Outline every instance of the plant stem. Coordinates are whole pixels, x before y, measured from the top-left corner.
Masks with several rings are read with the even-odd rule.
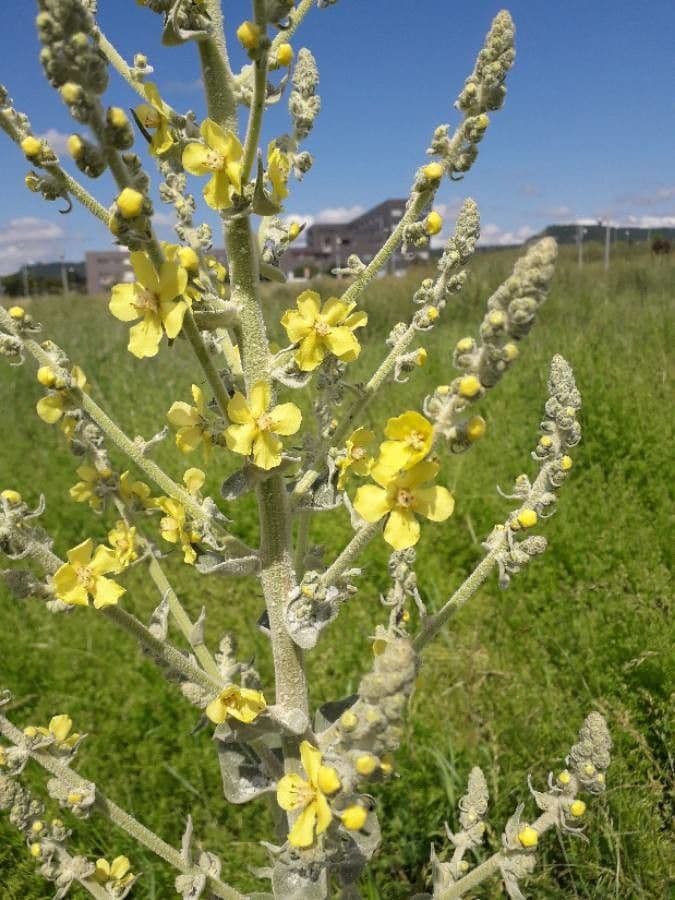
[[[203,340],[192,311],[188,308],[183,321],[183,333],[190,344],[202,368],[212,390],[220,412],[226,422],[229,421],[227,409],[229,400],[230,399],[210,354]]]
[[[193,629],[194,625],[168,580],[152,548],[148,543],[151,554],[148,565],[150,576],[163,597],[167,600],[170,612],[183,635],[190,645],[203,669],[215,679],[220,681],[221,677],[218,667],[209,650],[204,644],[193,644]]]
[[[222,689],[223,683],[219,677],[213,677],[194,664],[190,659],[166,641],[156,637],[140,620],[119,606],[108,606],[98,612],[132,636],[149,651],[158,657],[169,666],[190,681],[196,683],[209,692],[216,693]]]
[[[289,42],[294,35],[303,20],[314,4],[314,0],[301,0],[297,7],[289,13],[289,17],[290,23],[289,27],[279,32],[272,42],[270,50],[270,53],[276,52],[281,44]]]
[[[129,66],[114,46],[106,37],[98,25],[94,29],[94,37],[99,48],[113,67],[136,93],[147,103],[147,100],[144,89],[143,82],[133,76]]]
[[[476,592],[486,580],[496,563],[498,548],[490,551],[445,604],[437,613],[424,619],[421,630],[414,639],[413,644],[414,649],[419,653],[427,645],[450,619]]]
[[[183,873],[199,872],[199,870],[187,864],[178,850],[171,846],[105,796],[105,794],[95,785],[95,809],[107,817],[152,852]],[[39,749],[31,749],[23,733],[4,716],[0,714],[0,733],[17,746],[26,749],[33,760],[69,787],[87,793],[91,788],[91,783],[47,752]],[[241,894],[218,879],[208,876],[209,888],[215,895],[226,900],[245,900]]]
[[[297,524],[294,558],[294,566],[297,578],[300,579],[304,573],[304,562],[308,547],[312,516],[312,510],[308,509],[300,509],[296,512]]]
[[[245,183],[249,180],[258,147],[265,105],[267,86],[268,52],[262,52],[260,56],[254,60],[254,84],[253,97],[247,126],[242,165],[242,182]],[[264,18],[260,0],[254,0],[255,19],[259,27],[264,28]]]
[[[233,78],[229,63],[223,24],[223,18],[220,0],[207,0],[206,9],[212,23],[212,36],[198,43],[202,71],[204,82],[209,116],[226,130],[237,133],[237,117],[233,86]]]
[[[331,586],[347,569],[351,565],[370,542],[382,529],[383,519],[376,522],[366,524],[358,530],[333,563],[323,574],[319,580],[319,585],[324,588]]]

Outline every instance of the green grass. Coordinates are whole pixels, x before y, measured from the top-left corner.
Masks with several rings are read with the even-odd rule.
[[[568,837],[543,841],[539,865],[525,892],[538,898],[665,898],[668,872],[673,866],[668,789],[672,778],[668,708],[673,682],[669,568],[669,427],[672,417],[667,368],[673,265],[638,255],[615,262],[608,278],[593,260],[581,272],[564,253],[552,292],[514,370],[482,404],[489,435],[468,454],[444,462],[443,479],[456,493],[456,513],[444,526],[425,526],[419,548],[419,582],[428,607],[438,607],[481,557],[480,541],[511,507],[494,490],[534,467],[529,454],[536,440],[551,355],[559,351],[573,364],[583,400],[584,437],[555,515],[543,528],[551,546],[502,592],[492,579],[429,649],[417,684],[396,780],[377,792],[384,844],[362,889],[365,897],[399,900],[425,888],[430,840],[443,847],[443,822],[456,826],[456,803],[472,764],[483,766],[491,789],[489,846],[498,847],[502,826],[519,800],[527,800],[526,775],[541,785],[549,769],[559,766],[586,712],[597,708],[607,716],[615,743],[606,796],[588,804],[588,844]],[[207,733],[190,734],[198,716],[132,644],[89,610],[53,618],[34,602],[19,603],[0,596],[0,682],[16,696],[11,716],[21,726],[67,710],[88,736],[76,765],[113,799],[176,845],[190,809],[200,841],[224,859],[224,876],[244,889],[262,889],[248,869],[266,860],[256,840],[273,836],[265,805],[229,808],[220,791],[217,764]],[[109,316],[101,300],[35,300],[30,311],[89,374],[94,394],[131,435],[157,432],[173,399],[188,399],[194,368],[182,341],[153,362],[139,362],[126,353],[126,327]],[[76,465],[57,430],[40,422],[32,411],[40,391],[29,363],[23,369],[0,368],[4,437],[0,445],[0,482],[34,502],[42,489],[48,502],[44,520],[61,554],[88,533],[102,540],[109,524],[67,498]],[[369,635],[384,616],[377,599],[386,586],[386,551],[381,543],[367,552],[359,593],[308,660],[314,702],[346,695],[370,663]],[[367,416],[376,424],[418,402],[422,393],[455,377],[448,357],[457,338],[476,331],[487,295],[511,269],[513,252],[478,255],[465,292],[451,304],[429,342],[429,363],[405,385],[387,388]],[[204,603],[209,609],[207,636],[214,643],[225,629],[238,631],[242,658],[253,656],[267,680],[271,670],[265,640],[254,627],[263,604],[256,581],[199,580],[175,558],[167,560],[171,576],[193,616]],[[134,896],[158,899],[173,896],[170,871],[106,822],[73,822],[73,846],[90,855],[127,853],[143,875]],[[385,351],[383,339],[393,323],[410,315],[409,297],[420,274],[373,284],[366,297],[371,341],[352,373],[363,378]],[[5,815],[0,815],[0,894],[4,900],[52,897]],[[332,559],[349,532],[345,515],[318,516],[312,535]],[[157,600],[136,569],[126,578],[128,608],[146,619]],[[254,509],[248,500],[231,509],[239,534],[255,541]],[[270,322],[298,290],[274,288],[266,298]],[[185,464],[166,441],[155,457],[178,476]],[[216,459],[208,479],[213,494],[232,462]],[[474,896],[501,897],[496,881]],[[30,769],[29,782],[39,789],[43,774]]]

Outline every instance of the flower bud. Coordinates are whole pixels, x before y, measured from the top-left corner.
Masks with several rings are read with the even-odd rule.
[[[586,810],[586,804],[580,800],[576,800],[570,805],[569,810],[571,815],[576,818],[579,818],[583,816]]]
[[[82,89],[80,85],[74,82],[67,82],[61,86],[60,91],[63,100],[69,104],[75,104],[81,99],[82,93]]]
[[[443,220],[440,214],[433,210],[427,215],[425,222],[425,229],[428,235],[432,236],[437,234],[442,230],[443,224]]]
[[[11,505],[19,505],[22,501],[22,496],[18,491],[10,489],[5,489],[0,493],[0,497],[4,500]]]
[[[352,731],[358,725],[358,719],[355,713],[350,710],[346,710],[340,718],[340,726],[345,731]]]
[[[276,55],[276,61],[279,66],[286,67],[290,66],[294,57],[294,51],[289,43],[284,43],[279,46]]]
[[[469,399],[476,397],[481,392],[481,384],[478,378],[473,375],[467,375],[460,379],[459,386],[459,392],[462,397]]]
[[[57,378],[56,374],[51,366],[40,366],[37,371],[37,379],[40,384],[48,388],[52,388],[56,384]]]
[[[143,209],[145,201],[143,194],[131,188],[126,187],[119,195],[116,202],[119,213],[125,219],[131,219],[140,215]]]
[[[345,809],[339,816],[345,828],[357,831],[362,829],[366,822],[368,815],[367,810],[360,804],[353,804]]]
[[[38,158],[42,151],[42,142],[37,138],[33,136],[28,136],[22,140],[20,146],[26,157],[30,160],[34,160]]]
[[[26,314],[24,308],[20,306],[13,306],[9,308],[8,312],[11,318],[18,321],[24,318]]]
[[[181,266],[191,273],[196,273],[199,269],[199,257],[195,250],[190,247],[180,247],[178,251],[178,259]]]
[[[528,508],[521,510],[517,517],[517,521],[521,527],[526,528],[533,527],[537,522],[537,514],[535,510]]]
[[[237,38],[244,48],[249,51],[254,50],[260,45],[261,29],[256,23],[249,21],[244,21],[239,27],[236,32]]]
[[[524,848],[529,849],[536,847],[538,843],[538,832],[530,826],[526,826],[517,835],[519,841]]]
[[[377,758],[370,754],[365,754],[357,757],[355,764],[356,771],[363,776],[369,776],[373,774],[378,767],[378,762]]]
[[[443,174],[443,166],[436,161],[425,166],[422,171],[425,178],[429,181],[439,181]]]
[[[466,434],[469,441],[474,442],[482,438],[486,431],[486,421],[480,416],[474,416],[468,420],[466,427]]]

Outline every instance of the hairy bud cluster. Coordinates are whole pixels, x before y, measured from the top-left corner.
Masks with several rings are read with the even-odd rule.
[[[315,120],[321,108],[320,96],[316,93],[319,81],[319,73],[315,58],[307,48],[301,48],[298,53],[295,67],[292,78],[293,88],[289,97],[289,110],[294,126],[294,136],[297,142],[304,140],[309,134],[313,128]]]
[[[108,73],[106,59],[96,46],[91,36],[95,28],[94,18],[80,0],[38,0],[39,11],[36,21],[39,39],[43,45],[40,59],[48,81],[61,92],[62,97],[71,110],[74,117],[81,121],[87,121],[90,107],[90,96],[103,94],[108,84]]]

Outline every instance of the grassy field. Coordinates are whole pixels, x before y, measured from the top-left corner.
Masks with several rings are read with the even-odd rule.
[[[540,863],[525,893],[536,898],[666,898],[673,864],[671,821],[672,762],[667,704],[673,689],[672,627],[669,612],[670,429],[672,409],[667,357],[673,298],[673,264],[640,255],[616,260],[608,277],[594,260],[578,271],[571,254],[563,253],[554,288],[514,370],[482,404],[489,434],[471,453],[445,461],[442,480],[456,492],[456,514],[444,525],[425,528],[418,548],[420,588],[429,607],[438,607],[481,557],[480,541],[512,507],[495,492],[535,466],[529,457],[537,436],[550,357],[559,351],[572,363],[583,398],[584,437],[555,515],[543,528],[550,548],[502,593],[492,579],[429,649],[421,672],[398,765],[399,777],[377,794],[384,843],[362,892],[370,899],[403,900],[426,886],[430,839],[442,846],[443,822],[456,825],[456,805],[472,764],[483,766],[491,791],[489,846],[498,847],[502,826],[519,800],[527,800],[526,774],[542,785],[548,771],[560,765],[585,714],[596,708],[607,716],[616,746],[606,796],[588,804],[588,844],[567,836],[543,841]],[[220,792],[217,762],[207,733],[190,734],[198,716],[127,639],[91,610],[53,618],[36,603],[18,603],[0,592],[0,683],[16,696],[11,716],[17,724],[41,723],[66,710],[89,736],[78,757],[77,768],[120,804],[176,845],[191,808],[198,838],[224,859],[224,878],[244,889],[262,889],[248,869],[266,861],[256,839],[273,835],[264,804],[229,808]],[[35,300],[30,311],[91,377],[94,395],[132,435],[156,433],[172,400],[188,398],[194,368],[181,341],[153,362],[135,360],[126,352],[127,328],[109,315],[102,300]],[[40,393],[31,364],[19,369],[0,366],[4,434],[0,446],[0,486],[18,488],[31,503],[43,491],[47,501],[45,521],[61,554],[88,534],[103,540],[108,525],[68,498],[75,465],[58,431],[37,420],[33,410]],[[377,598],[386,587],[386,553],[382,543],[368,551],[359,593],[309,660],[314,702],[349,694],[370,661],[369,634],[384,617]],[[428,365],[403,386],[387,389],[369,412],[373,422],[401,411],[435,385],[452,379],[449,352],[458,337],[476,332],[486,298],[511,268],[513,252],[482,254],[472,263],[469,283],[430,340]],[[213,643],[225,629],[239,632],[241,656],[254,656],[265,677],[271,672],[264,639],[254,627],[262,605],[256,581],[199,580],[175,558],[167,560],[170,575],[194,616],[204,602],[209,610],[207,633]],[[72,846],[92,856],[127,853],[143,876],[133,896],[159,899],[173,896],[170,871],[97,817],[73,826]],[[375,283],[367,294],[370,341],[353,374],[362,377],[382,355],[388,327],[408,315],[417,275]],[[53,896],[6,817],[0,813],[0,897],[4,900],[36,900]],[[317,519],[312,539],[325,544],[330,561],[349,532],[343,513]],[[136,569],[126,578],[128,608],[146,619],[157,599]],[[239,533],[255,541],[254,509],[247,500],[233,510]],[[168,441],[155,454],[176,475],[185,465]],[[272,290],[267,298],[270,321],[295,292],[287,289]],[[224,471],[217,458],[208,479],[215,497]],[[485,899],[503,896],[496,881],[474,895]],[[36,788],[45,781],[42,773],[31,770],[29,780]]]

